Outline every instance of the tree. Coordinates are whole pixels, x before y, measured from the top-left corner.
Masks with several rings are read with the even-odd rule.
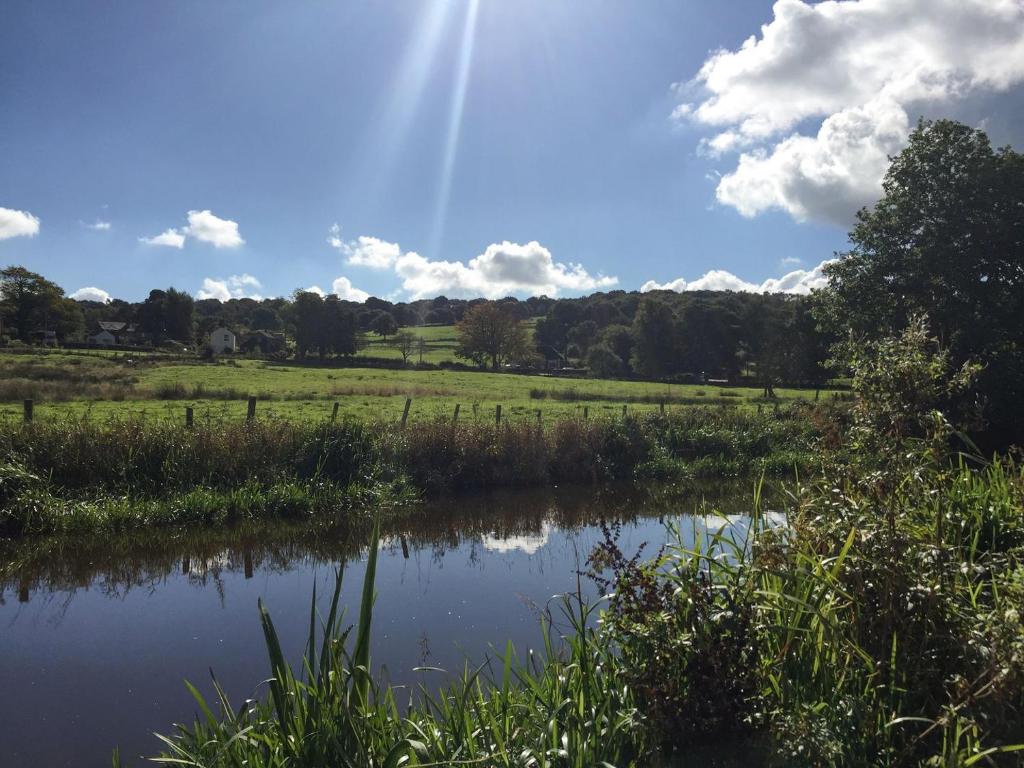
[[[591,346],[586,359],[590,374],[598,378],[610,378],[622,375],[625,366],[621,357],[614,352],[607,344],[601,342]]]
[[[548,315],[537,322],[534,336],[537,348],[547,359],[559,358],[564,362],[568,358],[569,332],[580,321],[581,313],[578,303],[574,300],[563,300],[555,303]]]
[[[395,334],[398,330],[398,325],[393,316],[389,312],[381,311],[373,318],[369,329],[381,335],[386,343],[388,336]]]
[[[404,330],[397,333],[394,338],[392,343],[402,356],[403,364],[407,364],[409,356],[414,352],[419,337],[413,332],[409,330]]]
[[[320,354],[321,358],[329,352],[337,355],[350,356],[355,354],[357,350],[356,327],[355,313],[345,306],[337,295],[331,294],[323,299],[322,310],[322,321],[323,327]]]
[[[492,368],[496,370],[505,362],[523,359],[529,355],[529,343],[525,324],[516,317],[515,310],[506,305],[489,301],[472,306],[456,326],[458,344],[457,355],[483,366],[490,362]]]
[[[654,298],[646,299],[640,304],[633,324],[634,346],[632,365],[635,371],[642,376],[649,378],[658,378],[671,374],[677,369],[676,354],[676,321],[670,306]]]
[[[614,324],[608,326],[601,332],[599,344],[604,345],[619,358],[624,373],[630,372],[629,361],[632,355],[633,343],[633,336],[629,327],[621,324]]]
[[[0,271],[0,312],[2,312],[6,331],[15,330],[22,341],[29,342],[33,330],[54,330],[59,337],[67,335],[83,324],[81,311],[75,304],[73,309],[65,304],[64,291],[60,286],[21,266],[10,266]]]
[[[165,325],[167,336],[171,339],[188,343],[192,342],[194,334],[194,301],[188,293],[169,287],[166,293],[165,314]]]
[[[293,296],[291,311],[295,340],[297,358],[304,359],[307,353],[315,348],[319,350],[322,358],[324,351],[324,335],[322,331],[324,323],[323,299],[319,294],[307,291],[297,291]]]
[[[989,448],[1021,439],[1016,426],[1024,422],[1024,256],[1024,158],[1009,148],[993,150],[985,133],[953,121],[920,122],[905,149],[894,158],[883,182],[883,196],[873,208],[860,211],[850,238],[853,248],[825,269],[830,282],[817,298],[815,313],[822,326],[845,341],[836,347],[836,358],[848,364],[860,344],[896,335],[908,327],[911,317],[927,315],[928,331],[949,353],[951,365],[958,367],[972,359],[984,365],[975,389],[987,402]]]

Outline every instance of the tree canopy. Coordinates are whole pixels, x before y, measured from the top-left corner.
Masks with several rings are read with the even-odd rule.
[[[908,146],[894,158],[883,182],[883,196],[873,208],[861,210],[850,237],[853,247],[825,269],[830,281],[817,303],[816,313],[823,327],[845,339],[846,353],[840,346],[839,355],[849,359],[853,346],[902,332],[914,316],[926,316],[928,329],[949,352],[952,363],[959,366],[972,359],[984,366],[975,390],[982,395],[989,426],[986,435],[999,443],[1012,439],[1014,426],[1024,423],[1024,176],[1024,156],[1008,148],[994,150],[984,132],[953,121],[921,122],[910,136]]]

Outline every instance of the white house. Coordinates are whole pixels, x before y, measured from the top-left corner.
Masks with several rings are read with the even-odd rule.
[[[237,348],[236,343],[236,337],[234,333],[222,326],[211,331],[209,338],[210,346],[216,354],[220,354],[226,352],[235,352]]]

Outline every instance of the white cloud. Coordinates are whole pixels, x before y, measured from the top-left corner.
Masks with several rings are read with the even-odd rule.
[[[669,290],[677,292],[706,290],[763,293],[779,293],[808,294],[813,289],[823,288],[828,283],[822,269],[832,260],[827,260],[810,270],[794,270],[779,278],[770,278],[759,284],[750,283],[725,270],[711,270],[692,282],[681,278],[660,284],[652,280],[645,282],[640,289],[642,293],[656,290]]]
[[[950,105],[968,96],[990,98],[1024,80],[1024,4],[1017,0],[852,0],[811,4],[800,0],[780,0],[774,4],[774,19],[734,51],[720,50],[708,58],[687,90],[702,93],[695,103],[680,104],[673,117],[718,128],[720,132],[701,143],[704,150],[713,154],[745,150],[735,171],[724,176],[717,189],[718,200],[750,216],[775,207],[797,218],[850,222],[856,209],[877,199],[887,156],[904,147],[911,122],[908,117],[939,108],[948,113]],[[809,120],[823,120],[816,136],[793,134],[776,143],[776,138]]]
[[[262,297],[258,292],[262,287],[259,280],[250,274],[241,274],[222,279],[208,277],[203,280],[202,286],[197,293],[197,298],[201,300],[212,299],[223,301],[240,298],[251,298],[259,301]]]
[[[31,237],[38,234],[40,227],[40,221],[37,217],[26,211],[17,210],[0,207],[0,240],[21,236]]]
[[[113,227],[109,221],[97,220],[92,223],[82,223],[86,228],[97,231],[108,231]]]
[[[152,237],[140,237],[139,241],[148,245],[166,246],[182,249],[187,236],[199,241],[210,243],[217,248],[235,248],[245,244],[244,239],[240,236],[237,222],[219,218],[207,210],[200,211],[190,210],[187,214],[188,224],[180,229],[174,228],[168,229],[159,235]],[[99,222],[89,227],[99,229],[108,229],[110,225],[106,222]],[[98,226],[106,223],[105,227]]]
[[[367,236],[360,236],[354,240],[346,241],[341,237],[341,230],[339,225],[335,223],[330,229],[327,242],[345,256],[348,264],[355,266],[363,266],[375,269],[390,269],[401,255],[401,250],[398,244],[385,241],[375,237]]]
[[[108,303],[111,299],[110,294],[105,290],[95,287],[83,287],[70,294],[69,298],[80,301],[92,301],[104,303]]]
[[[188,235],[200,241],[210,243],[217,248],[233,248],[241,246],[245,243],[244,239],[240,236],[237,222],[219,218],[208,209],[202,211],[190,210],[187,215],[188,219],[188,226],[183,229],[184,234]]]
[[[332,282],[332,293],[336,295],[341,299],[356,302],[362,303],[371,295],[367,292],[354,287],[348,277],[340,276]]]
[[[313,285],[303,290],[306,292],[314,293],[322,297],[326,296],[327,294],[323,289],[316,285]]]
[[[182,249],[185,241],[185,235],[175,229],[169,229],[160,234],[152,237],[140,237],[138,241],[146,245],[157,246],[164,246]]]
[[[402,287],[414,299],[444,294],[449,296],[499,298],[509,294],[556,295],[561,291],[577,292],[610,287],[618,283],[617,277],[591,276],[582,265],[555,262],[549,250],[534,240],[524,245],[505,241],[489,245],[483,253],[466,263],[455,261],[432,261],[414,252],[405,253],[395,262],[395,271],[402,280]]]

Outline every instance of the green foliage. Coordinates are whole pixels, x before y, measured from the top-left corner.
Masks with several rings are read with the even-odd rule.
[[[671,308],[663,302],[656,299],[645,299],[640,305],[633,323],[634,349],[631,363],[633,368],[639,375],[649,378],[660,378],[675,372],[678,368],[678,351],[676,329],[676,320]]]
[[[530,354],[528,339],[525,324],[515,313],[500,302],[482,302],[469,308],[456,327],[458,343],[457,356],[471,360],[482,367],[488,363],[495,371],[506,363],[519,363],[527,359]]]
[[[1002,448],[1020,437],[1015,431],[1024,418],[1024,285],[1024,243],[1018,235],[1024,223],[1024,157],[1008,148],[993,150],[985,133],[953,121],[922,122],[911,135],[908,146],[894,159],[883,183],[884,196],[873,208],[861,211],[850,237],[854,248],[826,268],[830,283],[819,297],[817,312],[822,323],[847,342],[838,350],[846,363],[865,340],[875,340],[901,332],[917,317],[926,316],[929,330],[949,352],[951,365],[958,368],[970,360],[982,365],[975,394],[984,402],[989,444]]]
[[[27,343],[33,341],[33,331],[54,331],[59,339],[71,338],[81,334],[84,327],[83,315],[75,302],[64,298],[64,292],[61,287],[24,267],[12,265],[0,271],[0,313],[7,333],[16,332],[19,340]]]

